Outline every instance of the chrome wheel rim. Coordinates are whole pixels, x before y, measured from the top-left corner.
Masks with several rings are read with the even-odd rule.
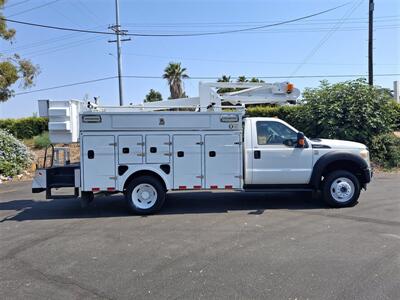
[[[353,182],[348,178],[345,177],[341,177],[336,179],[332,182],[330,189],[331,195],[337,202],[346,202],[350,200],[353,196],[355,192],[355,187]]]
[[[151,185],[146,183],[143,183],[138,185],[133,189],[131,198],[134,205],[139,208],[142,209],[149,209],[149,208],[153,207],[156,202],[157,198],[157,192],[155,188]]]

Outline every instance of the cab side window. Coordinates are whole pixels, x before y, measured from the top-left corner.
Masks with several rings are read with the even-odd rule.
[[[257,141],[258,145],[283,145],[291,147],[296,145],[297,138],[297,133],[290,128],[283,124],[279,122],[271,121],[259,121],[256,123],[257,133]]]

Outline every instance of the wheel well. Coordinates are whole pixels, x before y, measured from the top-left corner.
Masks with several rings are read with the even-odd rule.
[[[327,165],[324,169],[323,174],[322,172],[322,177],[326,177],[326,175],[334,171],[341,170],[345,170],[352,173],[353,174],[357,177],[361,185],[365,182],[364,176],[361,168],[358,163],[348,160],[340,160],[338,161],[334,161]]]
[[[160,175],[153,171],[147,170],[141,170],[131,174],[125,181],[123,190],[125,191],[129,183],[135,178],[141,176],[151,176],[155,178],[161,182],[165,190],[167,189],[166,186],[166,185],[163,179]]]

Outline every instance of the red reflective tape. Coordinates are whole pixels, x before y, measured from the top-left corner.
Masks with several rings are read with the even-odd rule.
[[[231,189],[234,187],[231,185],[225,185],[225,189]]]
[[[210,188],[213,189],[218,189],[218,186],[216,185],[211,185]]]
[[[115,191],[115,188],[113,187],[109,187],[108,186],[107,191]]]
[[[188,187],[184,186],[179,186],[179,189],[186,189]]]
[[[96,187],[97,188],[92,188],[92,191],[95,192],[100,191],[100,188]]]
[[[201,185],[194,185],[193,188],[196,189],[201,189]]]

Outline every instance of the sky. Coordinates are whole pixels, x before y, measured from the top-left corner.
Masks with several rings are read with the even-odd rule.
[[[211,77],[201,81],[211,81],[223,75],[255,77],[274,77],[263,80],[267,82],[291,81],[302,90],[307,87],[317,87],[320,80],[328,79],[331,83],[355,78],[349,77],[327,77],[327,75],[367,75],[368,13],[368,0],[220,0],[141,0],[120,0],[120,21],[122,28],[132,33],[149,33],[153,34],[215,32],[260,26],[298,18],[320,12],[344,4],[345,6],[321,15],[284,25],[238,33],[189,37],[134,37],[122,44],[122,71],[124,76],[147,76],[160,78],[123,78],[125,104],[141,103],[151,88],[161,92],[165,100],[169,97],[167,81],[161,77],[168,62],[181,62],[193,79],[185,80],[184,87],[188,96],[197,96],[199,80],[195,77]],[[8,27],[18,30],[13,44],[0,40],[0,61],[14,52],[40,66],[41,71],[33,87],[23,90],[18,83],[13,86],[16,96],[0,104],[0,118],[15,118],[31,116],[38,111],[37,99],[65,100],[70,99],[91,99],[99,97],[101,105],[119,105],[117,78],[85,84],[37,92],[36,90],[109,77],[117,76],[116,44],[107,42],[114,36],[62,31],[8,23]],[[3,11],[4,16],[14,20],[62,27],[103,31],[110,31],[107,26],[115,24],[115,0],[9,0]],[[400,74],[400,0],[375,0],[374,61],[374,74]],[[392,89],[394,80],[400,80],[398,76],[375,76],[375,84]],[[290,78],[290,76],[316,76],[311,78]]]

